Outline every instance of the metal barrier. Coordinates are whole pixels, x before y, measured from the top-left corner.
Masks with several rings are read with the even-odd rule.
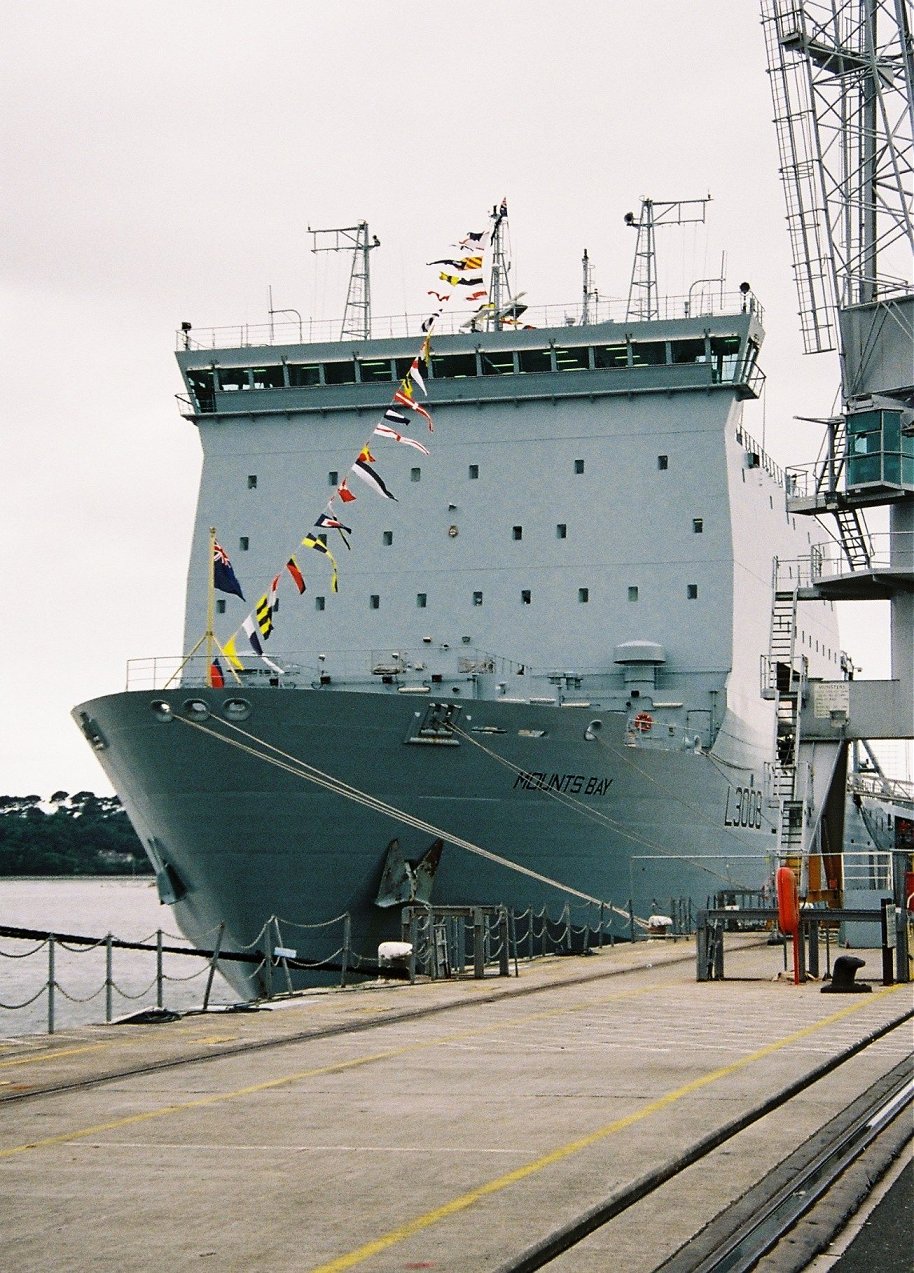
[[[909,920],[905,911],[886,899],[882,899],[880,909],[803,909],[800,914],[799,977],[802,982],[809,976],[819,978],[819,936],[824,931],[826,942],[826,977],[831,977],[830,934],[842,923],[873,923],[881,926],[881,976],[883,985],[906,984],[911,981]],[[772,934],[778,934],[778,913],[776,908],[747,908],[736,911],[731,907],[717,907],[699,912],[696,947],[696,981],[724,980],[724,933],[734,927],[767,925]],[[784,938],[784,965],[786,970],[786,938]]]

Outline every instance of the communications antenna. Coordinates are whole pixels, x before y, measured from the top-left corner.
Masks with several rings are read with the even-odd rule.
[[[699,200],[657,201],[642,197],[640,216],[636,220],[634,212],[625,213],[624,223],[638,231],[626,315],[626,320],[651,320],[659,317],[655,241],[655,229],[667,225],[679,225],[705,222],[706,206],[711,199],[709,195]]]
[[[369,229],[367,221],[361,221],[355,226],[327,229],[308,229],[313,241],[312,253],[349,251],[353,255],[346,304],[339,338],[344,339],[348,336],[357,340],[369,340],[371,336],[371,312],[369,252],[381,245],[376,235],[369,241]],[[322,245],[319,236],[326,236],[329,241]]]
[[[582,259],[582,301],[581,324],[586,326],[591,320],[591,303],[596,304],[599,298],[593,282],[593,266],[585,247]]]

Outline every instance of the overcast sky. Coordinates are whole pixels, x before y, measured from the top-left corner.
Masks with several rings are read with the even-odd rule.
[[[838,370],[833,356],[802,357],[760,23],[756,0],[578,0],[574,4],[521,0],[458,6],[427,0],[154,0],[0,0],[0,136],[2,140],[2,555],[3,635],[0,788],[8,794],[109,787],[68,712],[77,701],[123,688],[127,658],[180,653],[185,580],[200,464],[197,434],[174,407],[181,383],[171,350],[181,320],[200,326],[266,321],[268,301],[319,316],[340,317],[346,290],[325,259],[311,255],[308,229],[367,221],[383,243],[371,258],[374,314],[422,310],[428,261],[508,196],[515,286],[534,305],[578,300],[582,250],[588,248],[601,296],[626,295],[635,236],[622,222],[644,194],[659,200],[712,196],[707,227],[657,236],[661,287],[672,293],[699,274],[717,275],[724,250],[730,287],[746,278],[765,306],[768,335],[761,362],[769,380],[764,402],[747,407],[745,426],[783,464],[815,459],[820,433],[792,417],[831,413]],[[885,608],[856,609],[841,635],[867,676],[888,674]]]

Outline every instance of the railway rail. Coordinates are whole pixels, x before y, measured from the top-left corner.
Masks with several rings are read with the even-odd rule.
[[[156,1200],[177,1169],[186,1183],[181,1212],[202,1224],[211,1196],[191,1185],[217,1148],[238,1143],[236,1188],[250,1196],[255,1162],[299,1161],[308,1173],[300,1182],[327,1212],[312,1213],[313,1247],[294,1266],[324,1273],[361,1266],[370,1273],[380,1252],[397,1247],[398,1267],[477,1268],[503,1273],[544,1268],[594,1270],[614,1265],[610,1253],[643,1232],[652,1239],[639,1262],[614,1266],[688,1273],[749,1269],[773,1249],[777,1273],[806,1266],[781,1260],[780,1240],[824,1197],[838,1177],[873,1159],[892,1160],[911,1131],[910,1025],[914,1011],[891,990],[826,1004],[816,993],[770,983],[771,951],[735,938],[737,970],[769,971],[764,979],[700,984],[691,980],[692,951],[623,951],[638,966],[599,971],[596,963],[531,968],[528,982],[427,986],[425,1002],[407,1001],[408,990],[326,996],[270,1017],[219,1014],[220,1035],[209,1034],[216,1019],[190,1015],[174,1029],[110,1031],[96,1041],[80,1037],[3,1064],[5,1074],[44,1084],[27,1091],[0,1090],[0,1110],[13,1103],[0,1160],[18,1166],[4,1176],[30,1216],[32,1185],[50,1169],[57,1188],[78,1194],[86,1165],[134,1163],[136,1198],[123,1202],[126,1239],[140,1199]],[[255,1205],[247,1219],[253,1242],[279,1240],[272,1222]],[[344,1178],[368,1207],[340,1211],[332,1182]],[[41,1236],[38,1210],[14,1249],[27,1256]],[[397,1180],[396,1197],[382,1192],[374,1161]],[[223,1259],[246,1262],[255,1246],[224,1248]],[[677,1201],[686,1221],[657,1224]],[[508,1200],[503,1228],[497,1198]],[[124,1270],[145,1266],[123,1258]],[[531,1135],[531,1118],[546,1122]]]
[[[914,1103],[914,1082],[910,1057],[880,1079],[733,1206],[720,1214],[673,1256],[657,1267],[656,1273],[742,1273],[753,1268],[823,1196],[847,1168],[877,1140]],[[497,1267],[496,1273],[529,1273],[548,1266],[626,1210],[649,1201],[667,1184],[775,1110],[783,1111],[789,1102],[885,1037],[909,1024],[914,1014],[910,1009],[693,1145],[686,1153],[636,1180]],[[901,1141],[912,1139],[909,1125]]]

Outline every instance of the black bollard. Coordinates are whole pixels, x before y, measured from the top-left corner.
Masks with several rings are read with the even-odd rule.
[[[855,980],[856,971],[865,965],[865,961],[857,956],[842,955],[836,959],[834,963],[831,981],[821,987],[821,993],[864,993],[873,991],[869,984],[858,984]]]

